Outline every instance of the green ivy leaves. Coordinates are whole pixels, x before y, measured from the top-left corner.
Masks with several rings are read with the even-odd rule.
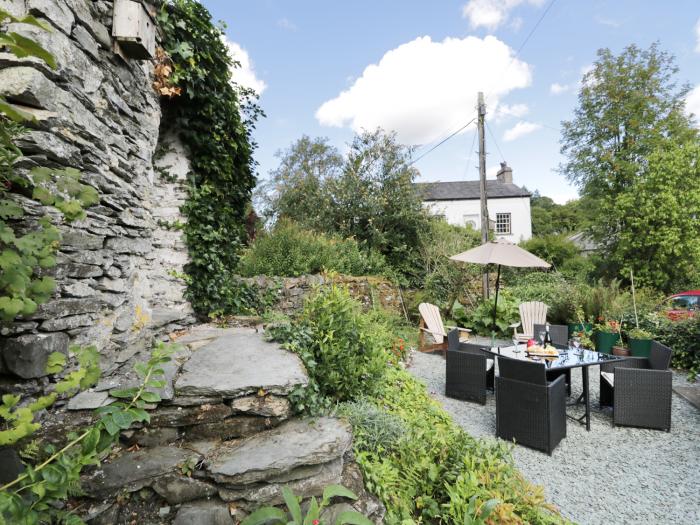
[[[176,0],[164,4],[157,18],[164,35],[162,45],[173,61],[172,82],[182,89],[182,95],[168,100],[165,113],[190,151],[192,168],[188,199],[182,211],[188,218],[183,230],[191,261],[185,269],[188,276],[188,298],[197,312],[206,315],[216,310],[225,314],[238,312],[242,294],[239,290],[240,282],[235,275],[239,253],[244,241],[244,219],[252,189],[255,185],[253,150],[250,133],[261,111],[250,98],[241,105],[242,89],[235,85],[236,73],[230,73],[234,65],[222,38],[222,29],[214,25],[207,9],[195,0]]]

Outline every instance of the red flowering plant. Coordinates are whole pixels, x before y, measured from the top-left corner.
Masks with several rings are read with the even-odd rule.
[[[398,336],[393,343],[391,350],[392,354],[400,361],[405,360],[406,356],[406,341],[402,338]]]

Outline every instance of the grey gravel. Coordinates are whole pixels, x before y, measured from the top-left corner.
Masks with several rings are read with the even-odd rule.
[[[571,420],[567,420],[567,436],[554,451],[552,456],[520,446],[514,446],[513,454],[516,465],[529,480],[544,487],[547,499],[558,507],[563,516],[583,525],[644,523],[697,525],[700,521],[700,412],[683,398],[673,395],[671,432],[612,426],[612,409],[599,409],[599,368],[590,367],[591,431]],[[471,436],[495,440],[496,415],[494,394],[488,394],[486,405],[445,398],[445,362],[441,355],[416,353],[409,368],[411,373],[425,382],[430,393]],[[572,397],[578,397],[582,390],[580,368],[572,371]],[[691,386],[683,374],[674,372],[673,386]],[[570,415],[583,415],[583,406],[566,408]]]

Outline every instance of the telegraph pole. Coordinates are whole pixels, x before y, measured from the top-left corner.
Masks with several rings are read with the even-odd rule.
[[[489,220],[487,204],[486,185],[486,163],[485,140],[484,127],[486,111],[483,92],[478,92],[478,121],[477,121],[479,140],[479,163],[480,185],[481,223],[481,236],[482,244],[488,242]],[[485,270],[482,279],[482,292],[484,300],[489,297],[489,286],[488,271]]]

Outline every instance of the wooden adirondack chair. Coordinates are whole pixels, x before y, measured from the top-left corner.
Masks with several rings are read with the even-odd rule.
[[[445,327],[438,307],[429,303],[421,303],[418,308],[421,315],[419,330],[419,346],[418,350],[422,352],[432,352],[441,351],[445,354],[447,347],[447,333],[446,329],[453,329],[454,327]],[[430,334],[435,342],[432,344],[425,344],[425,333]],[[471,330],[465,328],[455,327],[461,332],[468,334],[464,340],[468,340]]]
[[[534,325],[537,324],[545,325],[548,307],[545,303],[535,301],[520,303],[519,308],[521,321],[510,326],[514,331],[514,337],[521,341],[526,341],[535,337],[534,330]],[[518,333],[517,328],[522,326],[522,332]]]

